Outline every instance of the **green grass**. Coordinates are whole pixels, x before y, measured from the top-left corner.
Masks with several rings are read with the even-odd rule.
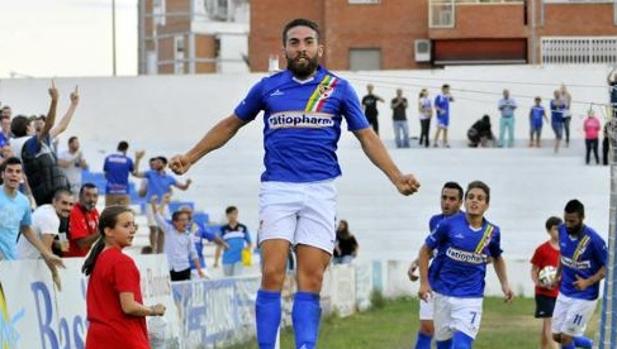
[[[418,318],[418,300],[406,298],[386,302],[383,308],[356,314],[346,318],[340,318],[330,317],[323,320],[318,345],[319,349],[412,349],[419,323]],[[539,335],[541,328],[541,321],[533,318],[535,304],[533,299],[525,298],[517,298],[513,304],[504,304],[501,298],[486,298],[484,304],[484,311],[480,331],[473,349],[517,348],[524,349],[532,349],[538,347]],[[281,338],[281,349],[294,349],[292,333],[290,329],[283,331]],[[230,349],[258,349],[254,339],[248,343],[231,347]],[[597,313],[589,327],[588,333],[592,333],[597,327]]]

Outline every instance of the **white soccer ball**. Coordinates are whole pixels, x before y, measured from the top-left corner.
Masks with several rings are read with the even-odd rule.
[[[540,282],[543,286],[548,287],[552,285],[555,281],[557,274],[557,270],[555,267],[551,266],[546,266],[539,272],[538,277],[538,278]]]

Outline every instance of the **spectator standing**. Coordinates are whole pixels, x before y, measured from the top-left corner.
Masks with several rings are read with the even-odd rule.
[[[4,117],[8,117],[9,120],[11,120],[12,116],[12,110],[10,106],[6,105],[4,105],[0,111],[0,116]]]
[[[607,82],[609,89],[609,96],[610,104],[612,112],[611,114],[613,119],[617,118],[617,72],[616,74],[617,67],[611,70],[607,77]]]
[[[563,134],[564,125],[563,120],[563,111],[564,107],[562,99],[560,98],[560,94],[559,90],[554,90],[554,98],[550,101],[551,115],[551,124],[556,138],[555,143],[554,152],[558,153],[561,141]]]
[[[99,219],[99,213],[96,207],[98,200],[98,189],[93,183],[86,183],[82,185],[79,194],[79,202],[72,208],[69,218],[69,227],[68,232],[69,246],[69,250],[64,257],[82,257],[86,256],[92,245],[99,237],[97,230]]]
[[[17,241],[22,235],[41,255],[50,269],[55,282],[59,287],[59,281],[56,266],[63,266],[62,260],[58,257],[52,254],[51,250],[47,249],[31,228],[32,220],[30,204],[27,198],[18,190],[20,182],[23,177],[23,171],[21,161],[15,157],[11,157],[6,160],[2,167],[1,176],[3,183],[0,187],[0,260],[15,260],[17,255]]]
[[[54,193],[60,189],[71,189],[68,181],[58,166],[55,152],[52,147],[51,141],[67,129],[79,101],[78,88],[70,95],[71,104],[67,112],[56,126],[54,126],[59,93],[53,81],[49,91],[51,98],[50,107],[43,130],[39,133],[35,133],[30,119],[24,116],[17,116],[11,122],[11,132],[15,138],[11,140],[11,148],[15,156],[23,161],[23,167],[33,196],[37,205],[41,205],[51,203]]]
[[[603,128],[603,137],[602,148],[603,158],[602,162],[604,166],[607,166],[609,163],[608,155],[609,151],[609,138],[608,129],[610,122],[611,121],[607,122],[606,122]]]
[[[129,191],[129,174],[134,173],[135,169],[133,160],[126,155],[130,145],[125,141],[120,141],[117,147],[117,152],[109,155],[105,159],[103,169],[107,183],[106,185],[105,206],[118,205],[123,205],[127,206],[130,204]],[[144,155],[144,151],[138,151],[135,157],[138,162]]]
[[[136,159],[135,170],[134,175],[139,178],[143,178],[147,179],[147,186],[146,201],[150,202],[153,196],[158,198],[157,204],[161,204],[162,200],[166,195],[171,193],[171,187],[173,186],[181,190],[186,190],[190,187],[191,181],[189,178],[184,184],[178,182],[175,177],[166,173],[167,160],[164,156],[160,156],[151,159],[150,164],[151,170],[144,172],[139,172],[138,170],[141,157]],[[152,205],[146,205],[146,210],[147,220],[150,231],[150,245],[156,253],[162,253],[164,245],[164,233],[157,224],[154,213],[152,210]]]
[[[502,147],[514,147],[514,126],[515,122],[514,117],[514,112],[517,107],[516,101],[512,98],[511,98],[509,90],[505,89],[503,91],[503,98],[499,100],[498,104],[498,108],[501,114],[500,123],[499,146]],[[508,139],[507,144],[505,141],[505,137],[507,131]]]
[[[427,89],[422,89],[419,95],[418,107],[419,115],[421,130],[419,141],[420,146],[424,145],[425,147],[429,147],[429,141],[430,124],[433,112],[431,101]]]
[[[337,228],[336,235],[335,249],[333,255],[333,260],[335,264],[348,264],[352,262],[357,256],[359,246],[355,236],[351,234],[349,230],[348,223],[346,220],[341,220]]]
[[[242,251],[246,248],[251,248],[251,238],[248,229],[245,225],[238,222],[238,210],[235,206],[226,207],[226,211],[227,224],[221,227],[220,234],[221,237],[229,247],[224,251],[222,260],[224,275],[227,276],[236,276],[242,274]],[[214,267],[217,267],[220,255],[220,247],[216,250]]]
[[[391,108],[393,111],[393,125],[395,136],[396,148],[409,148],[409,131],[406,113],[406,111],[408,104],[407,99],[403,97],[403,92],[400,88],[396,90],[396,97],[392,99],[391,104]]]
[[[0,115],[0,148],[3,148],[10,145],[10,129],[11,121],[10,116],[6,115],[3,113],[1,114]]]
[[[80,148],[80,144],[79,139],[75,136],[71,136],[68,141],[68,149],[58,155],[58,164],[68,180],[70,184],[70,191],[76,196],[78,195],[82,184],[82,171],[88,169],[88,165]]]
[[[170,270],[171,281],[179,281],[190,280],[191,276],[191,262],[192,262],[201,278],[205,276],[201,267],[192,237],[190,232],[187,228],[190,221],[189,213],[182,211],[177,211],[172,214],[172,224],[169,224],[163,216],[161,211],[161,207],[157,206],[158,198],[152,195],[150,202],[157,223],[164,233],[166,242],[164,248],[164,252],[167,258]]]
[[[74,201],[71,193],[65,189],[57,191],[51,204],[47,204],[37,207],[32,214],[32,229],[39,239],[47,249],[51,251],[55,240],[60,231],[60,219],[69,217]],[[35,249],[33,245],[23,238],[19,238],[17,244],[17,259],[36,259],[42,256],[40,252]],[[60,250],[68,251],[68,245],[60,246]],[[66,236],[59,241],[63,244],[66,240]]]
[[[560,98],[562,102],[563,108],[562,112],[563,118],[563,123],[565,134],[565,146],[568,147],[570,140],[570,125],[572,114],[570,109],[572,100],[572,98],[565,84],[562,83],[559,90],[560,92]]]
[[[377,106],[378,102],[384,102],[383,98],[374,94],[373,95],[374,86],[371,84],[367,84],[367,94],[362,99],[362,105],[364,108],[364,112],[367,119],[369,123],[372,127],[376,134],[379,134],[378,113]]]
[[[539,148],[541,145],[540,141],[543,124],[544,120],[548,121],[544,107],[541,104],[541,97],[535,97],[534,102],[535,103],[530,110],[529,116],[530,122],[530,140],[529,147],[533,147],[534,145]],[[533,141],[535,137],[535,142]]]
[[[590,161],[590,152],[593,151],[594,157],[596,161],[596,165],[600,163],[598,152],[599,134],[601,129],[602,129],[600,121],[595,115],[594,109],[590,109],[587,116],[584,121],[583,126],[585,134],[586,156],[586,164],[588,165]]]
[[[448,138],[448,132],[450,113],[450,103],[454,102],[454,98],[450,94],[450,86],[447,84],[443,84],[441,90],[441,94],[435,97],[434,103],[434,107],[436,112],[437,122],[437,128],[434,143],[434,147],[438,146],[439,137],[442,132],[443,134],[443,146],[449,149]]]
[[[536,249],[531,259],[532,268],[531,269],[531,278],[535,286],[535,299],[536,305],[535,318],[543,319],[543,326],[541,334],[540,349],[556,349],[557,347],[552,338],[551,325],[554,307],[559,292],[558,288],[550,285],[542,284],[539,278],[539,273],[546,267],[552,267],[556,270],[559,264],[559,235],[558,228],[563,222],[559,217],[550,217],[546,222],[545,226],[550,238]]]
[[[133,260],[122,252],[123,248],[131,246],[137,227],[134,220],[134,213],[125,206],[113,206],[105,209],[102,214],[97,236],[101,236],[94,245],[93,250],[84,263],[81,271],[88,277],[88,284],[86,297],[88,325],[85,348],[92,349],[127,348],[138,349],[150,349],[145,316],[162,316],[165,312],[165,306],[161,304],[150,306],[143,305],[139,271]]]

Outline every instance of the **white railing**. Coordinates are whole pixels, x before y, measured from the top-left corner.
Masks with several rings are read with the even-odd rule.
[[[541,40],[541,58],[543,64],[617,64],[617,36],[611,37],[543,37]]]

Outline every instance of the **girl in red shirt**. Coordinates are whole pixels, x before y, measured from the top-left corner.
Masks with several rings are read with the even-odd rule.
[[[557,344],[552,340],[551,325],[551,321],[556,300],[559,290],[558,285],[546,286],[541,283],[538,276],[541,270],[548,266],[558,268],[560,252],[558,236],[558,227],[562,224],[562,220],[557,217],[550,217],[546,222],[545,226],[550,239],[538,247],[535,251],[531,261],[532,266],[531,271],[531,277],[535,285],[535,292],[536,308],[535,317],[543,319],[543,327],[541,335],[541,349],[557,349]]]
[[[134,214],[130,209],[124,206],[110,206],[103,211],[100,217],[98,227],[99,238],[94,245],[82,268],[85,275],[90,276],[87,291],[87,316],[89,324],[86,340],[86,349],[150,349],[148,338],[145,316],[162,316],[166,310],[162,303],[149,307],[143,305],[140,284],[140,274],[133,260],[121,251],[125,246],[130,246],[137,228],[134,221]]]

